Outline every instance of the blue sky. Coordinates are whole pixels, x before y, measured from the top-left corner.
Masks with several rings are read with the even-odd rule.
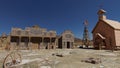
[[[91,32],[97,22],[98,19],[97,14],[98,9],[100,9],[100,7],[98,6],[102,5],[102,8],[107,11],[106,16],[107,14],[107,18],[115,20],[120,21],[120,7],[119,9],[120,4],[120,0],[0,0],[0,34],[4,33],[2,32],[9,34],[11,30],[12,27],[19,27],[23,29],[26,27],[36,25],[38,25],[43,28],[47,28],[49,30],[56,30],[58,35],[62,33],[65,30],[70,30],[74,33],[75,37],[82,38],[83,34],[83,28],[84,30],[83,22],[87,19],[89,23],[89,25],[88,27],[91,38],[92,38],[92,36]]]

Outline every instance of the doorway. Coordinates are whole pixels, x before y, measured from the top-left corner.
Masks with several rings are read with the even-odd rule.
[[[70,42],[67,42],[67,48],[70,48]]]

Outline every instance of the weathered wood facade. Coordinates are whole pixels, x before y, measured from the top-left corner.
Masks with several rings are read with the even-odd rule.
[[[44,28],[40,28],[40,27],[36,25],[31,27],[26,27],[25,29],[17,28],[12,28],[10,33],[9,35],[5,35],[3,34],[0,38],[0,49],[6,49],[7,47],[7,51],[9,49],[13,49],[11,50],[16,49],[49,49],[64,48],[72,48],[74,43],[74,36],[72,32],[70,31],[65,31],[59,36],[58,37],[56,31],[50,30],[51,31],[46,31],[48,30]]]
[[[97,49],[101,49],[99,48],[106,49],[115,49],[115,48],[120,46],[120,23],[116,21],[107,19],[105,15],[104,16],[105,12],[105,11],[101,9],[101,10],[98,11],[98,18],[99,16],[98,20],[99,19],[97,23],[92,32],[93,34],[93,39],[94,47]]]
[[[12,28],[10,36],[10,39],[11,45],[16,46],[17,46],[21,49],[27,49],[25,48],[30,49],[30,48],[35,49],[51,49],[56,48],[56,31],[48,31],[44,28],[40,28],[39,26],[35,26],[31,27],[26,27],[25,30],[23,30],[20,28]]]
[[[60,37],[58,41],[59,41],[58,44],[58,48],[73,48],[74,41],[74,37],[73,33],[69,30],[67,30],[63,32]]]

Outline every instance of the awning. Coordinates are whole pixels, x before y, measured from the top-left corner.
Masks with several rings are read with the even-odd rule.
[[[99,33],[96,33],[96,35],[97,35],[102,39],[107,39]]]

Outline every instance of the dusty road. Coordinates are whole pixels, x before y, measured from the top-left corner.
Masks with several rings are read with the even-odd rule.
[[[111,51],[104,50],[100,50],[84,49],[57,49],[55,50],[31,50],[33,51],[29,50],[22,50],[18,51],[20,52],[22,57],[22,61],[21,65],[18,65],[17,68],[120,68],[120,51],[111,52]],[[83,62],[80,61],[87,58],[92,58],[90,57],[95,58],[100,58],[102,62],[103,63],[98,64],[94,64]],[[4,59],[6,55],[10,53],[10,51],[5,51],[1,50],[0,53],[0,68],[2,68],[2,64]],[[62,55],[62,57],[58,56],[54,56],[57,55]]]

